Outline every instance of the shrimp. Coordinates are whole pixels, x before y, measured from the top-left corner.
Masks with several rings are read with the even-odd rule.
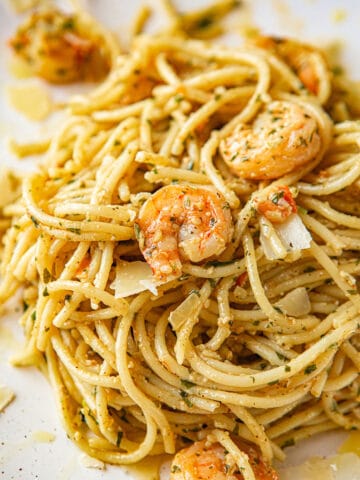
[[[242,124],[237,126],[231,134],[220,142],[220,152],[224,160],[234,174],[245,179],[262,180],[278,178],[311,161],[319,153],[321,146],[321,140],[318,131],[318,124],[314,116],[301,105],[287,101],[273,101],[268,104],[265,110],[259,114],[251,126]]]
[[[325,62],[323,55],[320,51],[309,45],[301,43],[291,39],[261,36],[260,36],[255,39],[255,45],[261,48],[272,51],[289,65],[290,65],[303,84],[309,91],[315,95],[317,95],[319,90],[319,77],[316,68],[314,54],[321,57],[320,58]]]
[[[164,280],[181,275],[183,261],[199,262],[210,257],[220,255],[231,239],[233,231],[232,219],[229,206],[220,193],[203,187],[168,185],[160,189],[149,198],[141,208],[135,226],[135,232],[138,239],[140,248],[155,277],[159,280]]]
[[[243,476],[239,471],[235,462],[231,461],[224,447],[220,443],[215,443],[208,446],[206,440],[202,440],[194,443],[192,446],[185,448],[179,451],[174,458],[171,468],[170,480],[243,480]],[[278,476],[274,469],[263,460],[257,449],[244,442],[236,441],[239,448],[248,455],[250,464],[253,470],[256,480],[278,480]]]
[[[264,215],[267,219],[273,223],[282,223],[292,214],[297,212],[297,207],[294,199],[288,187],[286,186],[278,186],[274,191],[270,192],[266,200],[259,202],[257,206],[257,210],[260,214]]]
[[[110,60],[104,52],[100,44],[101,40],[99,36],[92,38],[89,31],[76,15],[67,15],[55,9],[51,9],[33,13],[25,23],[19,27],[15,35],[10,39],[9,43],[16,55],[23,59],[30,67],[34,74],[52,83],[62,84],[82,80],[98,80],[107,74],[110,68]]]

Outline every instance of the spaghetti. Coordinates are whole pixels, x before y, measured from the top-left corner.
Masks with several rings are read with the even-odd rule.
[[[282,449],[310,435],[338,428],[358,428],[360,297],[358,291],[360,228],[358,213],[360,127],[337,89],[323,55],[313,50],[310,58],[316,74],[316,90],[311,92],[279,52],[263,47],[248,45],[234,49],[211,45],[174,34],[136,37],[130,53],[118,56],[107,79],[89,95],[72,98],[69,117],[51,140],[38,172],[25,179],[21,199],[3,208],[3,217],[13,220],[3,239],[0,298],[3,303],[22,286],[24,310],[22,320],[27,344],[14,363],[18,365],[36,365],[48,374],[68,436],[90,455],[114,464],[133,464],[148,455],[174,452],[191,442],[207,437],[223,444],[234,456],[246,480],[254,477],[246,455],[237,448],[236,438],[256,444],[266,462],[285,458]],[[180,254],[180,268],[173,277],[148,277],[138,234],[149,235],[139,212],[162,189],[174,186],[196,196],[197,189],[220,195],[230,235],[220,252],[193,262]],[[221,154],[221,141],[226,143],[240,125],[250,129],[272,102],[293,104],[316,124],[317,145],[306,162],[277,175],[275,163],[270,178],[238,175]],[[134,268],[138,290],[131,290],[126,272]],[[285,216],[277,224],[269,209],[279,213]],[[285,193],[297,203],[287,209]],[[329,116],[328,112],[341,112],[342,118]],[[295,223],[295,235],[291,233],[291,218]],[[156,231],[150,243],[157,246]]]

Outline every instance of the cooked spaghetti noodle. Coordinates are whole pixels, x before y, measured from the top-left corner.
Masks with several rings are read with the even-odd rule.
[[[14,362],[18,365],[38,365],[49,377],[68,436],[89,455],[114,464],[130,464],[150,455],[175,452],[189,442],[205,438],[221,443],[234,457],[246,480],[254,478],[248,459],[237,447],[236,438],[255,443],[266,461],[285,458],[282,449],[316,433],[339,428],[360,428],[358,409],[360,355],[359,344],[360,297],[356,286],[360,269],[359,168],[360,124],[351,118],[351,109],[335,90],[332,76],[322,55],[314,51],[310,57],[317,76],[315,93],[306,88],[293,67],[276,51],[248,45],[234,49],[217,46],[175,35],[137,36],[129,54],[120,55],[107,79],[91,95],[75,97],[70,103],[70,115],[51,140],[38,172],[24,180],[22,198],[3,208],[3,218],[12,217],[12,225],[5,234],[2,256],[0,298],[3,303],[22,286],[24,309],[22,319],[27,345]],[[149,235],[139,218],[142,210],[159,190],[173,186],[197,196],[197,188],[218,195],[229,214],[229,240],[217,254],[193,262],[180,255],[180,269],[174,276],[148,278],[139,235]],[[276,162],[269,177],[241,175],[221,154],[222,146],[241,125],[249,129],[274,102],[293,105],[316,123],[317,147],[305,163],[287,168],[278,175]],[[282,238],[283,219],[276,223],[275,213],[296,218],[295,238],[304,234],[309,244],[296,246]],[[128,292],[126,270],[136,266],[138,291]],[[296,199],[289,212],[278,209],[280,195]],[[332,119],[327,112],[341,112],[342,118]],[[156,232],[150,242],[157,248]],[[275,146],[266,142],[266,152]],[[252,155],[250,144],[244,155]]]

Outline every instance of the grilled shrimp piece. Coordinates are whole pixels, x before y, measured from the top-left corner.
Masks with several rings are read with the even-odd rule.
[[[239,471],[235,462],[233,462],[222,445],[215,443],[207,446],[206,440],[196,442],[191,446],[183,449],[176,454],[172,463],[171,469],[170,480],[243,480],[243,476]],[[257,449],[245,443],[236,442],[241,450],[247,454],[249,458],[249,462],[253,470],[256,480],[278,480],[278,475],[262,458]]]
[[[261,201],[257,204],[257,211],[264,216],[270,221],[277,224],[282,223],[292,214],[297,212],[297,208],[296,203],[291,193],[290,189],[286,186],[278,186],[272,191],[271,191],[265,200]]]
[[[287,63],[295,72],[303,84],[309,91],[315,95],[317,95],[319,91],[319,77],[317,70],[315,57],[320,58],[324,63],[325,61],[323,54],[312,46],[295,41],[290,39],[273,37],[259,36],[254,41],[255,45],[259,47],[273,52]]]
[[[135,227],[140,248],[155,277],[159,280],[163,280],[180,275],[182,270],[182,261],[198,262],[207,258],[218,255],[224,250],[232,235],[233,230],[232,219],[229,206],[221,194],[209,189],[189,186],[169,185],[160,189],[145,202],[140,211]]]
[[[252,125],[238,125],[231,134],[220,143],[220,151],[224,160],[235,175],[246,179],[261,180],[278,178],[311,161],[319,152],[321,145],[317,122],[313,115],[302,106],[296,103],[285,101],[273,101],[267,105],[265,110],[258,115]]]
[[[9,44],[18,56],[28,63],[34,74],[50,82],[60,84],[72,82],[79,80],[99,80],[110,70],[110,60],[104,51],[100,34],[92,35],[90,30],[77,15],[67,15],[55,9],[34,12],[18,29],[14,36],[10,39]]]

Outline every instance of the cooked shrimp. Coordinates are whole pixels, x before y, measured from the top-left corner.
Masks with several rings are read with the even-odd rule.
[[[294,199],[288,187],[286,186],[278,186],[274,190],[270,192],[266,199],[262,201],[257,204],[257,210],[260,214],[264,215],[267,219],[273,223],[282,223],[293,213],[297,213],[297,207]]]
[[[271,50],[288,64],[295,72],[305,87],[312,93],[316,95],[319,90],[319,77],[316,68],[314,57],[314,53],[325,61],[321,52],[313,47],[287,38],[282,38],[259,36],[254,41],[256,45],[267,50]]]
[[[99,36],[92,38],[88,30],[76,15],[67,15],[55,9],[34,12],[27,21],[18,28],[17,32],[9,42],[15,53],[28,63],[34,74],[52,83],[66,83],[81,80],[97,80],[103,77],[109,70],[110,66],[109,59],[103,50]]]
[[[160,189],[149,198],[141,208],[135,229],[141,250],[155,277],[160,280],[165,280],[173,276],[180,276],[182,269],[182,261],[198,262],[221,253],[231,238],[233,230],[231,214],[227,203],[220,193],[204,188],[175,185],[169,185]]]
[[[208,446],[206,440],[195,442],[193,445],[178,452],[174,458],[171,468],[170,480],[243,480],[243,476],[237,468],[236,464],[221,444],[215,443]],[[257,449],[243,442],[236,442],[238,447],[248,455],[250,464],[253,470],[256,480],[278,480],[278,475],[262,458]]]
[[[223,158],[233,173],[240,177],[247,179],[264,180],[278,178],[307,163],[313,159],[320,150],[321,144],[317,122],[313,115],[302,106],[296,103],[285,101],[273,101],[267,105],[266,109],[258,115],[252,125],[240,125],[226,138],[220,144],[220,151]]]

